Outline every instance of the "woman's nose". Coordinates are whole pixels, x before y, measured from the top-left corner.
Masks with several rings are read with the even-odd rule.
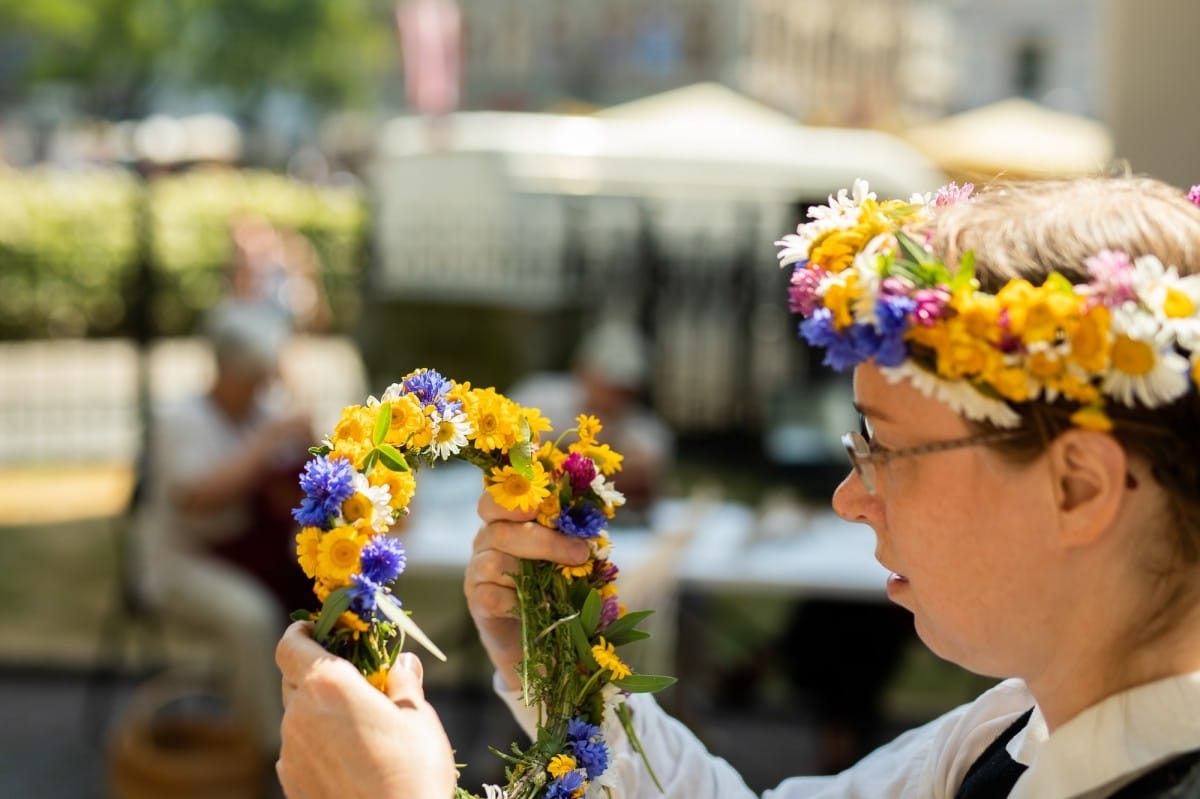
[[[834,491],[832,502],[833,510],[843,519],[852,522],[864,523],[868,521],[868,509],[872,499],[871,495],[867,493],[865,487],[856,470],[852,468],[847,475]]]

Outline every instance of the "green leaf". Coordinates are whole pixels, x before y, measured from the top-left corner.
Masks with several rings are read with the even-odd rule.
[[[323,456],[328,454],[331,450],[328,445],[321,445],[319,446],[314,446],[307,449],[310,455],[317,456]]]
[[[580,611],[580,621],[586,634],[590,637],[594,634],[599,623],[602,601],[597,590],[591,589],[588,593],[586,598]]]
[[[374,449],[364,458],[363,472],[370,472],[379,460],[380,456],[378,449]]]
[[[402,453],[390,444],[380,443],[373,451],[373,453],[378,453],[378,457],[391,471],[405,472],[410,470],[410,466]]]
[[[331,592],[324,602],[321,609],[320,614],[315,624],[314,637],[319,642],[325,642],[338,617],[349,608],[351,601],[348,587],[342,587]]]
[[[647,639],[651,637],[650,633],[645,631],[633,629],[628,629],[611,635],[607,630],[603,634],[606,641],[607,641],[615,646],[619,646],[641,640]]]
[[[975,257],[973,251],[969,250],[960,257],[958,268],[951,280],[949,286],[951,292],[955,292],[970,286],[975,276]]]
[[[519,474],[527,479],[532,480],[534,476],[533,461],[534,448],[531,442],[527,438],[517,441],[510,449],[508,453],[510,463],[514,469]],[[525,435],[528,436],[528,424],[523,420],[525,428]]]
[[[432,654],[443,662],[447,659],[445,654],[436,646],[411,618],[408,612],[404,611],[387,592],[380,590],[376,592],[376,605],[382,613],[397,624],[404,633],[412,637]]]
[[[379,411],[376,418],[372,438],[372,443],[377,447],[383,443],[391,423],[391,402],[384,402],[379,407]]]
[[[677,678],[670,676],[634,674],[619,680],[613,680],[612,684],[621,689],[633,693],[652,693],[663,689],[677,682]]]
[[[308,621],[312,620],[313,616],[312,612],[308,610],[295,610],[290,615],[290,619],[293,621]]]
[[[593,654],[588,636],[584,629],[578,617],[568,624],[571,639],[579,659],[590,672],[600,668]]]
[[[626,631],[634,628],[642,621],[653,614],[654,610],[642,610],[627,613],[623,616],[615,620],[606,627],[602,632],[607,640],[612,640]]]
[[[897,242],[902,255],[908,260],[917,265],[921,265],[929,263],[932,257],[922,246],[906,233],[898,230],[896,233]]]

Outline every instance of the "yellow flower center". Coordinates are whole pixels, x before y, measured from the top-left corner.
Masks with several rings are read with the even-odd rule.
[[[479,425],[481,434],[489,435],[495,432],[499,426],[499,421],[495,415],[496,414],[488,413],[481,417]]]
[[[329,550],[330,561],[335,567],[341,570],[348,570],[353,568],[358,562],[360,547],[357,541],[347,538],[333,542]]]
[[[530,481],[519,474],[515,473],[511,473],[506,476],[504,483],[504,490],[508,493],[515,496],[526,494],[530,489]]]
[[[1163,312],[1169,318],[1183,318],[1191,316],[1195,311],[1195,305],[1189,296],[1180,290],[1168,287],[1163,306]]]
[[[1153,368],[1155,363],[1154,350],[1146,343],[1119,334],[1113,344],[1112,353],[1112,363],[1115,368],[1127,374],[1141,376],[1149,373]]]
[[[373,506],[370,500],[366,496],[361,493],[356,493],[342,503],[342,512],[344,517],[348,522],[353,523],[365,519],[369,519],[372,514]]]
[[[435,433],[435,440],[439,443],[447,443],[453,441],[457,433],[457,429],[454,424],[448,421],[442,421],[438,423]]]

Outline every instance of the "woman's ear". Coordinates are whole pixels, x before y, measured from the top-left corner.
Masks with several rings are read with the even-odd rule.
[[[1128,458],[1123,446],[1109,434],[1073,428],[1059,435],[1049,448],[1060,521],[1060,531],[1067,545],[1082,545],[1091,543],[1112,524],[1120,512],[1126,486]]]

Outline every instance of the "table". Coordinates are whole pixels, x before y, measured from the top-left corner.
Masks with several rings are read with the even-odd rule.
[[[670,499],[662,502],[653,510],[649,527],[615,528],[609,533],[614,545],[613,559],[624,572],[632,574],[659,550],[665,538],[677,535],[687,536],[676,559],[674,579],[680,588],[703,593],[763,593],[799,598],[818,597],[886,602],[886,570],[874,559],[875,537],[869,527],[845,522],[829,510],[806,510],[797,529],[785,535],[763,535],[755,510],[738,502]],[[481,523],[475,509],[483,485],[476,467],[454,462],[420,472],[411,516],[400,535],[408,555],[407,574],[460,580],[470,555],[472,540]],[[694,530],[678,530],[681,520],[693,513],[699,518]]]

